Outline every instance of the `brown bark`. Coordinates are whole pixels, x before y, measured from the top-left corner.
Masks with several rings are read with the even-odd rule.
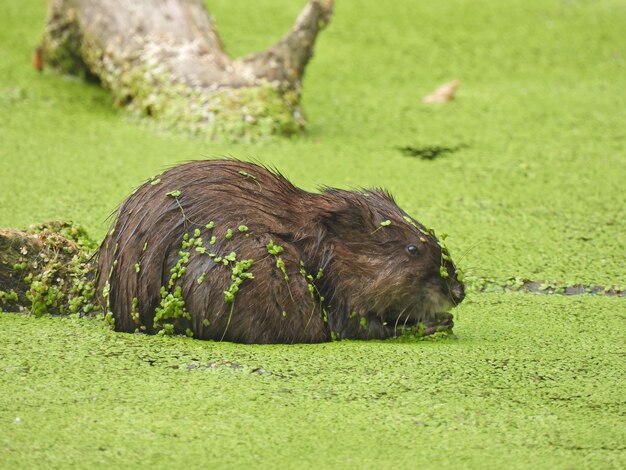
[[[225,134],[231,137],[257,137],[270,133],[293,133],[303,126],[299,107],[300,87],[305,68],[312,55],[316,37],[329,20],[332,12],[332,0],[311,0],[303,9],[291,30],[276,44],[267,50],[238,59],[232,58],[226,53],[211,18],[200,0],[49,0],[43,47],[43,59],[53,67],[67,72],[96,78],[113,93],[116,103],[157,118],[169,124],[209,133],[213,138]]]

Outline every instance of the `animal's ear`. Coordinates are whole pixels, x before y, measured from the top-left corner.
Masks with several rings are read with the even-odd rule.
[[[328,233],[339,239],[354,239],[355,233],[371,233],[375,228],[375,216],[368,205],[365,196],[345,191],[334,190],[325,195],[331,196],[324,201],[325,203],[321,209],[321,223]]]

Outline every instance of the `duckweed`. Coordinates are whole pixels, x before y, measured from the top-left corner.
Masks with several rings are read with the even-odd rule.
[[[0,220],[5,227],[24,227],[34,221],[58,218],[81,220],[98,243],[108,230],[107,216],[145,176],[188,158],[255,155],[262,163],[280,168],[299,186],[312,191],[319,183],[344,188],[377,185],[393,191],[399,205],[422,221],[451,233],[446,242],[468,285],[468,297],[455,311],[455,335],[307,345],[254,346],[114,333],[100,320],[0,314],[0,423],[0,468],[123,467],[195,467],[200,461],[216,467],[360,467],[525,468],[625,468],[623,425],[623,297],[534,295],[524,291],[527,280],[546,281],[547,292],[572,288],[617,290],[625,288],[623,193],[625,175],[622,122],[626,121],[622,52],[624,13],[615,0],[590,2],[527,0],[471,2],[389,2],[381,16],[380,2],[337,2],[337,14],[321,38],[303,83],[310,134],[253,145],[213,144],[136,124],[110,108],[110,92],[50,73],[37,74],[26,64],[44,24],[45,8],[40,2],[1,1],[0,60]],[[238,57],[265,48],[289,27],[303,4],[275,1],[271,13],[242,0],[209,3],[229,52]],[[434,107],[421,104],[421,97],[452,77],[463,82],[453,102]],[[469,144],[443,158],[427,161],[401,156],[396,147],[454,147]],[[346,42],[340,22],[358,22]],[[234,109],[231,127],[236,128],[243,114]]]

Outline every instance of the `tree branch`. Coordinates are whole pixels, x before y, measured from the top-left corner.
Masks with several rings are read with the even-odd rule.
[[[294,26],[281,40],[266,51],[250,55],[242,60],[252,66],[257,77],[284,84],[288,84],[293,87],[298,86],[303,76],[306,65],[313,55],[313,49],[317,36],[330,20],[333,9],[333,0],[312,0],[304,8],[296,20]]]

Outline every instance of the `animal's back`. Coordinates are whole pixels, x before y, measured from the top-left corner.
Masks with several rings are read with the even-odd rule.
[[[323,322],[319,304],[310,294],[306,278],[300,274],[300,254],[291,241],[299,236],[294,231],[309,194],[295,187],[281,176],[257,165],[230,160],[192,162],[176,167],[145,183],[119,208],[116,225],[103,243],[98,256],[99,277],[98,284],[101,300],[107,311],[114,312],[116,330],[154,332],[162,328],[178,333],[193,332],[194,337],[252,342],[313,342],[327,340],[328,328]],[[242,273],[235,272],[244,268],[248,260],[252,260]]]

